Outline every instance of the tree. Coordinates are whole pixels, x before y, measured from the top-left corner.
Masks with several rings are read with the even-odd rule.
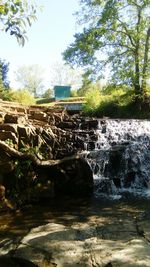
[[[64,53],[64,59],[69,63],[73,65],[86,66],[87,68],[92,66],[93,70],[102,71],[106,66],[110,65],[113,80],[118,84],[126,84],[134,87],[136,96],[143,96],[146,89],[147,78],[148,79],[150,75],[150,61],[149,57],[150,47],[150,1],[148,0],[80,0],[82,13],[78,13],[80,16],[80,22],[84,24],[86,28],[83,28],[82,32],[75,34],[75,41],[68,47]]]
[[[1,0],[0,3],[0,30],[3,31],[8,32],[16,37],[18,41],[21,45],[24,45],[25,41],[25,39],[27,39],[26,33],[26,29],[27,25],[31,26],[32,22],[36,20],[36,10],[37,8],[35,4],[30,3],[26,0],[11,0],[5,1],[7,0]]]
[[[0,59],[0,69],[1,77],[3,85],[5,88],[9,88],[8,74],[9,68],[9,63],[7,62],[6,64],[5,60]]]
[[[85,96],[85,94],[89,91],[92,84],[92,82],[89,77],[91,73],[89,71],[85,72],[82,76],[82,85],[80,89],[78,91],[78,95],[81,96]]]
[[[8,69],[9,63],[6,63],[4,60],[0,59],[0,98],[4,100],[9,100],[9,83],[7,75],[8,75],[9,67]]]
[[[20,66],[16,72],[15,71],[16,81],[20,83],[22,89],[26,89],[32,94],[36,97],[39,93],[40,94],[43,89],[44,85],[43,84],[44,79],[43,75],[44,71],[42,67],[38,65],[34,64],[36,65],[28,65],[30,66],[24,65]]]
[[[51,80],[51,84],[52,86],[57,85],[70,85],[74,88],[79,88],[82,83],[82,78],[81,71],[76,70],[72,68],[68,65],[64,65],[64,64],[60,62],[56,62],[56,63],[52,65],[50,72]]]
[[[49,88],[43,93],[42,97],[48,99],[53,97],[53,89]]]

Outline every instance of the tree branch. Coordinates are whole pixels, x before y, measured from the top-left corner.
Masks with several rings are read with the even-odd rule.
[[[38,158],[35,154],[27,153],[29,152],[24,153],[20,152],[6,144],[5,142],[1,141],[0,142],[0,149],[1,149],[6,152],[9,156],[19,159],[24,160],[31,160],[36,166],[45,167],[49,167],[53,166],[58,165],[65,162],[69,160],[73,160],[81,158],[80,157],[79,155],[75,155],[68,157],[62,158],[64,159],[52,160],[42,160],[38,159]]]
[[[129,39],[132,46],[134,47],[137,45],[135,45],[132,37],[129,32],[125,23],[123,22],[118,18],[117,19],[121,24],[124,29],[125,29],[126,35],[126,37],[127,35]]]

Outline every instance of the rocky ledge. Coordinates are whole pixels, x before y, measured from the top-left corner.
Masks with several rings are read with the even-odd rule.
[[[98,124],[98,120],[92,119],[88,120],[78,115],[70,116],[63,110],[58,108],[54,110],[50,108],[41,106],[32,106],[28,107],[17,105],[16,103],[2,102],[0,104],[0,189],[1,209],[6,206],[10,207],[12,201],[13,205],[21,205],[26,202],[35,201],[49,197],[51,198],[59,194],[83,195],[87,195],[91,193],[93,189],[93,179],[90,167],[80,154],[81,151],[85,149],[85,140],[90,138],[89,144],[92,146],[96,139],[94,132]]]

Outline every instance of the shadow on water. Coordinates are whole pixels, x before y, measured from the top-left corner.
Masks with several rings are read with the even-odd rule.
[[[38,267],[38,266],[24,259],[14,258],[3,256],[1,257],[0,258],[0,267]]]
[[[76,241],[82,242],[94,238],[105,241],[101,249],[104,250],[112,249],[112,242],[130,242],[131,240],[141,238],[140,233],[138,231],[136,223],[142,223],[146,228],[150,219],[149,208],[150,204],[150,200],[146,199],[137,199],[139,198],[112,201],[93,197],[89,199],[72,199],[68,198],[51,200],[50,202],[35,206],[28,206],[22,210],[15,213],[1,214],[0,217],[0,247],[7,243],[7,240],[11,239],[15,243],[19,243],[22,238],[28,234],[32,228],[44,225],[51,224],[63,225],[65,229],[59,229],[45,235],[46,239],[51,243],[55,242],[59,244],[64,241],[68,243]],[[27,261],[6,257],[7,255],[0,258],[0,267],[35,267],[37,266]],[[135,244],[135,248],[133,247],[131,251],[132,255],[139,250],[141,254],[143,249],[143,243],[140,244]],[[43,242],[41,234],[32,239],[33,244],[37,243],[39,244]],[[101,266],[120,266],[120,260],[116,260],[116,265],[108,265],[109,261],[106,265]],[[129,267],[138,267],[141,265],[129,262]],[[68,264],[66,266],[74,267],[75,265]],[[97,249],[95,247],[95,253],[99,253]],[[147,267],[144,263],[141,267]],[[79,244],[82,250],[85,245],[83,247]],[[85,264],[80,266],[89,266]],[[73,228],[75,224],[77,227]]]
[[[51,222],[56,223],[63,224],[67,226],[71,226],[75,222],[83,222],[87,223],[100,218],[104,218],[104,226],[108,224],[109,225],[115,223],[120,220],[128,220],[136,218],[141,218],[150,219],[149,208],[150,204],[150,200],[137,198],[122,201],[120,200],[113,201],[93,197],[89,199],[71,199],[69,198],[50,200],[49,203],[44,203],[40,205],[33,205],[26,206],[23,210],[15,212],[9,213],[4,213],[0,214],[0,237],[13,237],[24,236],[31,228],[46,224]]]

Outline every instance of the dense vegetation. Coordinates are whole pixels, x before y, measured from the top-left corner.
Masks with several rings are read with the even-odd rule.
[[[93,116],[128,117],[150,118],[150,96],[148,83],[150,76],[150,62],[149,58],[150,46],[150,19],[149,14],[150,8],[150,4],[149,0],[104,0],[80,0],[81,6],[81,11],[77,12],[78,22],[82,26],[80,33],[75,34],[75,41],[68,47],[64,53],[64,59],[72,66],[78,66],[83,68],[82,84],[78,90],[72,90],[71,97],[85,97],[86,103],[84,106],[84,114]],[[17,91],[10,88],[8,79],[9,63],[1,59],[0,62],[0,98],[4,100],[15,101],[24,104],[32,104],[36,102],[35,98],[40,97],[37,101],[38,104],[44,103],[48,103],[53,100],[53,91],[49,87],[45,92],[41,93],[43,89],[43,82],[42,71],[39,65],[21,66],[16,73],[16,80],[21,83],[20,90]],[[37,7],[25,0],[12,0],[8,1],[3,1],[0,7],[0,23],[1,29],[16,37],[19,43],[24,44],[26,37],[26,27],[31,25],[36,18]],[[79,81],[80,71],[78,75],[71,69],[57,64],[57,68],[53,67],[55,74],[54,85],[58,80],[60,85],[64,80],[68,83],[68,76],[74,85]],[[103,75],[109,66],[109,80],[104,87],[98,82]]]
[[[149,95],[147,92],[147,99],[145,95],[144,97],[140,99],[140,107],[136,100],[136,96],[134,93],[134,89],[131,88],[126,86],[119,86],[111,85],[101,90],[96,86],[92,89],[87,92],[85,99],[86,99],[86,103],[84,106],[84,114],[87,115],[99,117],[125,118],[150,118],[150,106]]]
[[[110,70],[110,79],[117,88],[121,85],[131,88],[132,100],[139,104],[139,110],[141,109],[143,98],[148,98],[147,93],[147,83],[150,76],[149,62],[150,40],[150,19],[149,15],[150,9],[150,0],[120,0],[122,1],[114,0],[81,0],[81,12],[77,13],[81,25],[84,26],[82,31],[76,34],[74,43],[72,43],[64,53],[64,59],[73,66],[81,66],[88,70],[92,70],[92,74],[99,75],[104,74],[108,66]]]

